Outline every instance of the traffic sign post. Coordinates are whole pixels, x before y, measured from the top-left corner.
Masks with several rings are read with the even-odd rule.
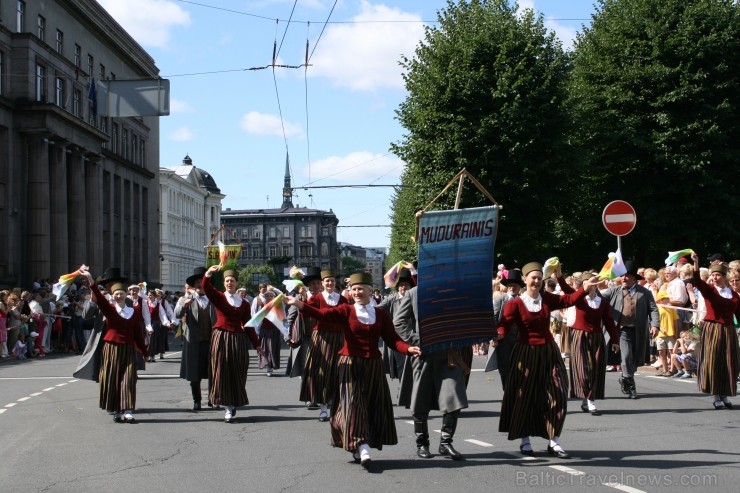
[[[617,237],[618,241],[618,248],[621,248],[621,237],[630,233],[634,228],[636,224],[636,213],[632,205],[625,201],[621,200],[616,200],[609,203],[604,209],[602,215],[602,222],[607,231]]]

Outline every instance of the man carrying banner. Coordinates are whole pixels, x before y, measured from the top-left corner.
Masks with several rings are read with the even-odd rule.
[[[206,271],[205,267],[197,267],[191,276],[185,281],[188,286],[186,294],[179,299],[175,308],[175,316],[180,319],[185,316],[183,328],[183,345],[180,372],[180,377],[190,382],[193,399],[193,411],[201,411],[201,379],[208,379],[208,389],[210,397],[211,384],[210,367],[209,369],[212,328],[216,320],[216,316],[214,308],[203,291],[201,283],[202,278]],[[209,407],[213,407],[209,396],[208,403]]]
[[[432,457],[429,447],[428,415],[430,410],[440,410],[443,414],[439,453],[454,460],[463,460],[463,456],[452,445],[460,410],[468,407],[465,379],[465,374],[459,349],[453,348],[426,353],[419,357],[407,357],[402,376],[399,394],[399,404],[411,409],[414,422],[418,457],[427,459]],[[393,319],[396,331],[404,341],[413,346],[420,345],[418,315],[417,287],[413,287],[402,297]]]

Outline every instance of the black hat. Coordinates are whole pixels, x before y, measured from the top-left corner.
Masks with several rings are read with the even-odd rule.
[[[625,276],[626,275],[631,275],[637,279],[638,280],[644,280],[643,276],[642,276],[637,273],[638,269],[638,265],[633,261],[629,260],[624,262],[624,266],[626,270]]]
[[[163,284],[162,283],[154,282],[146,282],[147,289],[149,289],[154,290],[163,288]]]
[[[321,280],[322,278],[321,273],[321,269],[318,267],[307,267],[307,274],[300,279],[306,286],[310,282],[314,280]]]
[[[511,284],[517,284],[521,287],[524,287],[525,285],[524,279],[523,279],[521,270],[517,269],[509,269],[507,277],[503,279],[499,282],[503,285],[508,287],[510,283]]]
[[[194,286],[195,281],[198,279],[202,279],[207,270],[205,267],[196,267],[193,272],[193,275],[189,276],[186,280],[186,283],[190,286]]]
[[[724,258],[722,254],[718,253],[715,253],[709,256],[708,257],[708,261],[712,262],[713,261],[718,261],[723,262],[724,260]]]
[[[96,279],[96,283],[106,286],[107,285],[115,282],[126,283],[128,282],[128,278],[122,276],[119,268],[107,268],[101,276]]]
[[[408,269],[403,268],[399,270],[399,275],[397,283],[405,282],[409,283],[411,287],[414,287],[416,284],[411,273]]]

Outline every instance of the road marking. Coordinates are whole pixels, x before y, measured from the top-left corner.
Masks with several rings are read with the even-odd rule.
[[[47,376],[43,377],[8,377],[0,378],[0,381],[5,380],[38,380],[61,379],[67,379],[70,377],[66,376]]]
[[[67,385],[67,382],[62,383],[58,384],[57,383],[56,387],[59,387]]]
[[[414,423],[414,421],[404,421],[407,423],[413,425]]]
[[[474,439],[465,439],[464,441],[483,447],[493,447],[493,444],[488,443]]]
[[[179,375],[167,374],[139,374],[137,378],[140,379],[175,379],[180,378]]]
[[[50,387],[42,390],[43,392],[47,392],[53,390],[54,390],[55,387]]]
[[[74,383],[79,381],[78,379],[75,379],[68,381],[68,383]]]
[[[5,404],[5,408],[9,408],[13,407],[17,404],[15,401],[14,403],[10,403],[6,405]]]
[[[28,396],[27,397],[23,397],[18,399],[17,402],[23,402],[30,399],[32,397]]]
[[[2,414],[8,409],[0,409],[0,414]]]
[[[44,393],[42,392],[38,392],[31,394],[32,397],[39,396],[37,395],[41,395]]]
[[[629,493],[646,493],[645,491],[641,490],[618,483],[603,483],[603,485],[610,487]]]
[[[550,468],[576,476],[584,475],[586,474],[585,472],[574,469],[564,466],[555,465],[551,465]]]

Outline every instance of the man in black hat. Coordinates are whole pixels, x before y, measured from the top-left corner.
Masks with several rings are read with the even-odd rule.
[[[396,287],[396,292],[388,296],[379,303],[376,307],[387,311],[392,318],[393,318],[404,296],[415,284],[412,271],[407,268],[403,268],[399,270],[399,275]],[[407,357],[387,346],[385,342],[383,344],[383,359],[386,370],[391,379],[400,379],[404,365]]]
[[[311,340],[311,334],[317,322],[313,318],[302,316],[299,317],[300,312],[296,307],[290,306],[287,315],[288,327],[290,327],[290,339],[288,343],[291,347],[288,364],[286,366],[286,374],[291,377],[302,377],[304,372],[305,360]],[[318,267],[308,267],[306,275],[300,279],[308,291],[307,299],[301,301],[308,301],[311,297],[320,293],[322,289],[321,276],[321,269]],[[315,403],[307,403],[309,409],[319,409],[319,406]]]
[[[657,334],[659,325],[659,312],[652,293],[646,288],[636,282],[644,278],[637,273],[637,264],[632,261],[625,261],[624,265],[627,272],[622,277],[622,284],[607,289],[601,292],[602,296],[608,300],[612,309],[613,318],[620,332],[620,346],[622,374],[620,381],[622,392],[628,395],[631,400],[637,398],[634,376],[637,365],[641,365],[645,360],[645,353],[648,338],[651,333]]]
[[[491,352],[485,371],[492,371],[497,366],[503,387],[505,390],[509,372],[510,356],[517,338],[518,332],[514,326],[508,333],[506,337],[497,343],[495,350]],[[507,292],[504,296],[500,296],[493,300],[494,323],[494,327],[498,327],[497,326],[505,305],[514,298],[518,297],[521,290],[524,286],[524,280],[520,269],[509,269],[506,278],[501,279],[500,283],[507,287]],[[494,357],[496,364],[494,368]]]
[[[175,307],[175,316],[179,319],[185,318],[183,329],[183,345],[180,372],[180,377],[190,382],[193,399],[193,411],[201,410],[201,380],[207,377],[209,396],[211,388],[210,361],[212,328],[216,318],[215,310],[202,289],[201,281],[206,271],[206,267],[195,267],[193,274],[185,280],[188,286],[187,291],[178,301]],[[212,407],[210,399],[207,406]]]
[[[463,460],[463,456],[452,445],[460,410],[468,407],[465,378],[460,351],[457,347],[424,354],[405,362],[399,393],[399,404],[411,409],[414,422],[418,457],[427,459],[432,457],[429,447],[428,417],[430,410],[438,410],[443,413],[439,453],[454,460]],[[396,331],[402,339],[412,346],[418,346],[419,342],[417,287],[413,287],[404,296],[393,318]]]
[[[708,256],[708,260],[710,263],[710,265],[721,264],[725,263],[724,262],[724,258],[722,254],[718,253],[714,253],[714,254]]]

